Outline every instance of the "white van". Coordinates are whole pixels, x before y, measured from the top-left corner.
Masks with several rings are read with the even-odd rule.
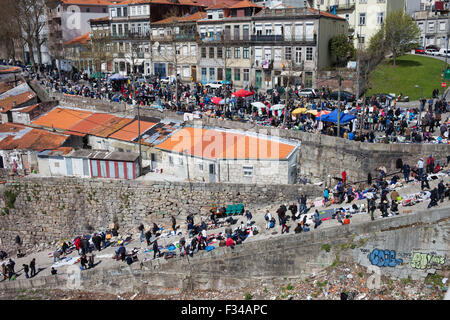
[[[444,56],[450,57],[450,50],[444,49],[446,48],[441,48],[439,51],[438,55],[441,56],[446,57]]]

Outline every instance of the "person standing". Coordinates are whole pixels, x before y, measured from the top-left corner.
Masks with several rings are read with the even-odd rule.
[[[245,213],[247,220],[247,226],[251,224],[252,215],[250,211],[248,210],[246,210],[246,215]]]
[[[316,209],[315,211],[314,216],[314,222],[315,224],[314,229],[316,229],[322,222],[320,218],[319,213]]]
[[[142,242],[144,238],[144,225],[141,223],[138,228],[140,236],[139,234],[140,243],[141,242]]]
[[[145,232],[145,237],[147,244],[147,246],[150,246],[150,242],[151,236],[152,235],[150,230],[147,230],[146,234]]]
[[[445,184],[444,186],[443,180],[440,180],[437,191],[438,191],[438,201],[439,199],[441,203],[445,200],[444,199],[446,190]]]
[[[36,275],[36,262],[34,257],[30,263],[30,276],[33,277]]]
[[[270,224],[272,217],[268,209],[266,213],[264,216],[264,217],[266,221],[266,230],[270,229]]]
[[[345,170],[344,171],[343,170],[341,174],[342,176],[342,184],[344,185],[346,184],[346,180],[347,174]]]
[[[405,163],[403,166],[403,172],[405,180],[405,183],[408,183],[409,181],[410,171],[410,167],[409,165]]]
[[[423,172],[424,168],[424,165],[423,158],[420,158],[418,162],[417,163],[419,179],[419,181],[422,181]]]
[[[27,264],[23,264],[23,268],[25,275],[26,279],[30,278],[29,277],[28,273],[29,271],[29,266]]]
[[[326,204],[328,202],[329,196],[329,192],[328,188],[325,188],[323,196],[324,196],[324,203]]]
[[[160,255],[160,250],[158,246],[157,240],[155,238],[155,241],[153,243],[153,249],[154,255],[153,259],[157,258],[156,257],[156,254],[159,253]]]
[[[176,219],[172,214],[171,218],[172,226],[173,231],[176,233]]]

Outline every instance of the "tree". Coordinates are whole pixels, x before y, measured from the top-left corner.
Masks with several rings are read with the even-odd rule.
[[[336,57],[338,66],[342,66],[342,64],[346,63],[348,59],[354,55],[355,50],[353,46],[352,42],[350,42],[348,36],[343,33],[337,35],[330,39],[329,48],[330,48],[330,52],[332,56]]]
[[[384,48],[388,49],[393,54],[393,65],[396,66],[396,58],[410,49],[412,43],[416,42],[420,35],[420,31],[413,19],[402,10],[391,12],[387,17],[382,28],[384,31]],[[381,35],[379,35],[380,39]]]

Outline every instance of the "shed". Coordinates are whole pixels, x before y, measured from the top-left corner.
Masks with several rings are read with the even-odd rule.
[[[93,151],[89,156],[91,171],[91,177],[99,177],[117,179],[135,179],[140,176],[141,170],[139,162],[139,154],[128,152],[121,152],[113,151],[115,152],[101,151]]]

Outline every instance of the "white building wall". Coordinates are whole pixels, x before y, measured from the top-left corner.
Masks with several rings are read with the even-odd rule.
[[[59,158],[49,158],[49,162],[50,172],[52,176],[65,176],[67,175],[67,171],[66,167],[65,158],[61,158],[63,157]]]

